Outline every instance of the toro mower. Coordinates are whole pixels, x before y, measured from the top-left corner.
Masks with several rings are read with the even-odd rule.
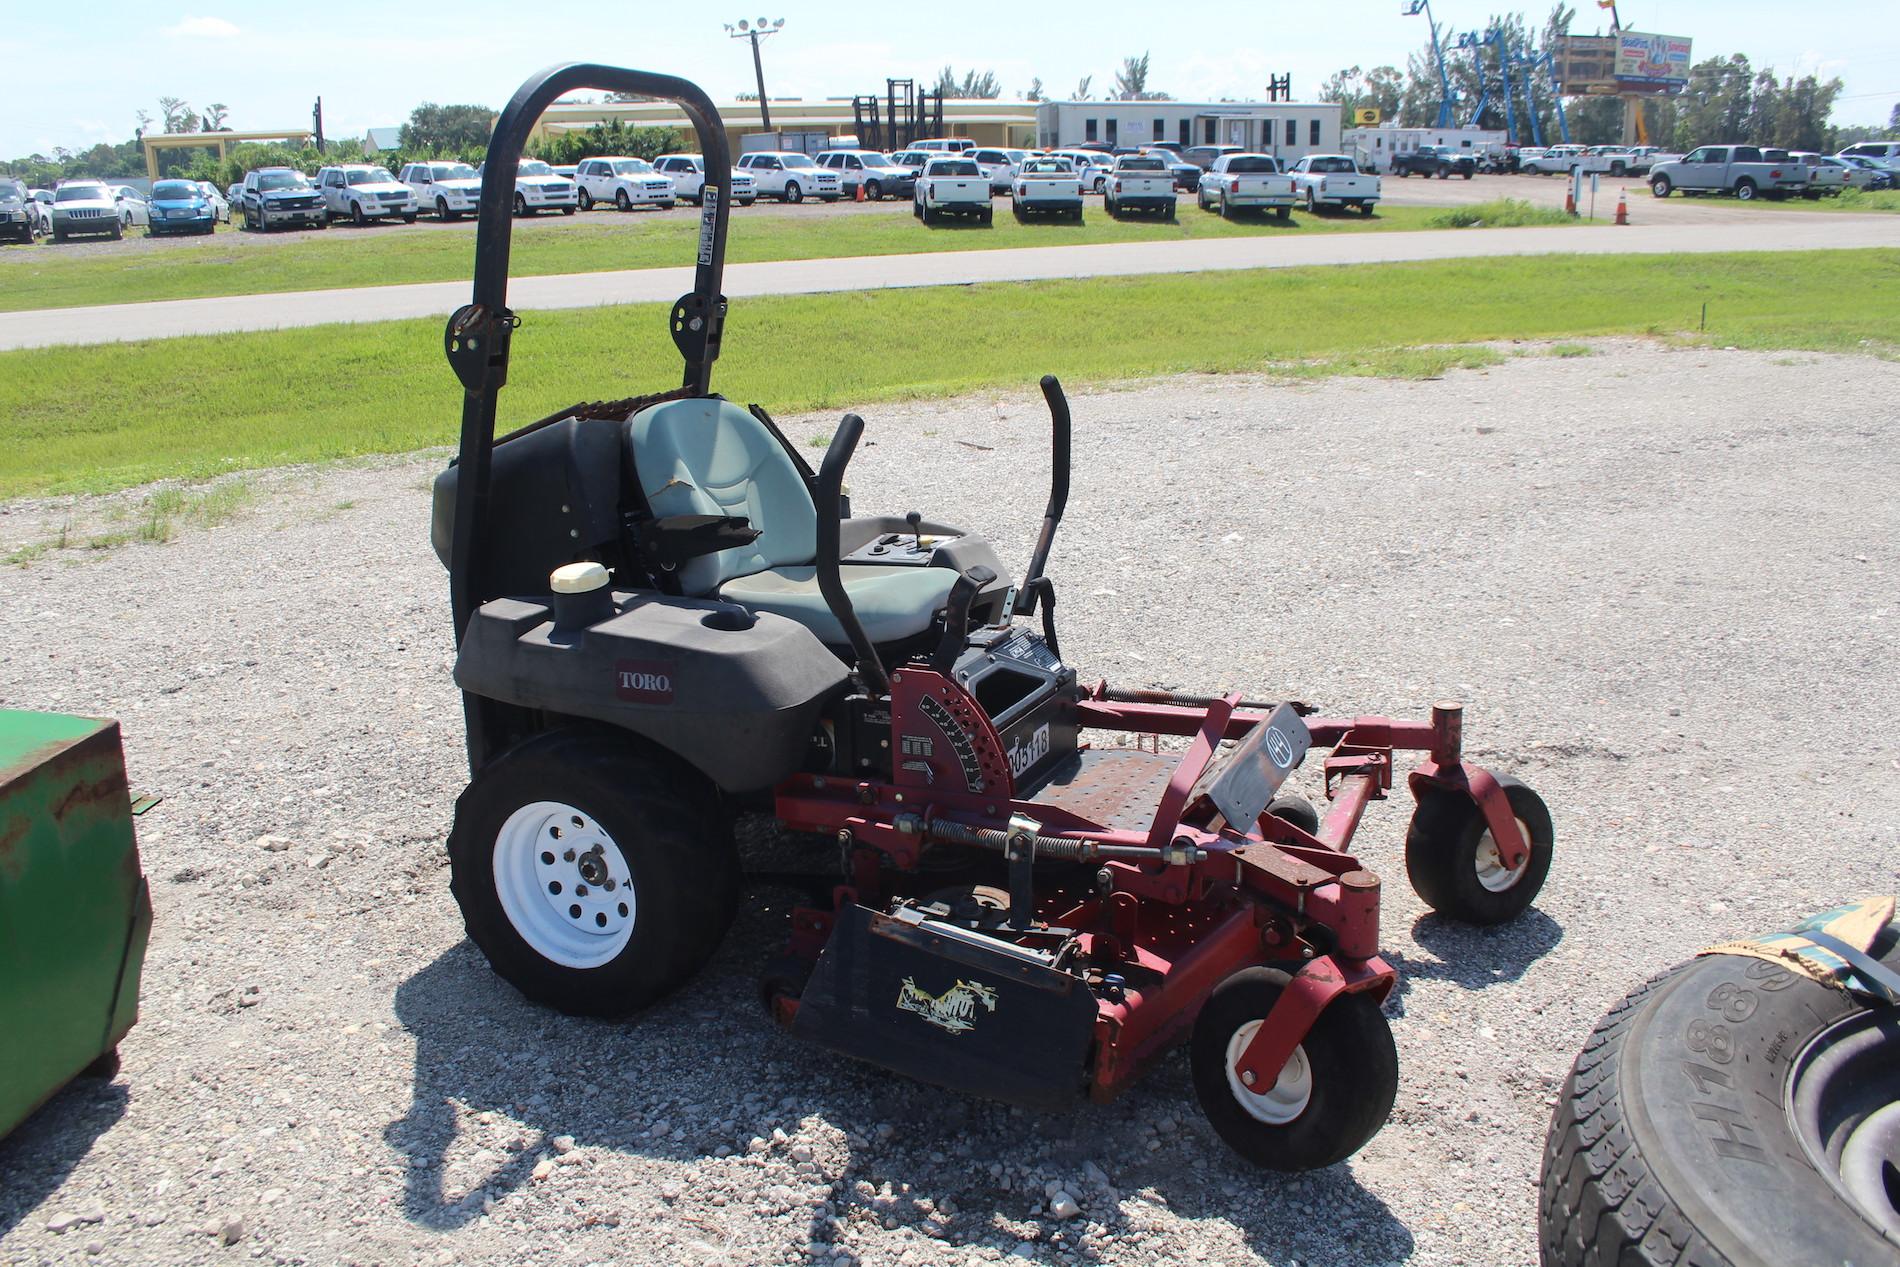
[[[706,962],[733,919],[742,877],[734,821],[763,814],[822,861],[811,904],[795,909],[785,954],[763,973],[766,1005],[792,1034],[915,1078],[1040,1109],[1113,1096],[1184,1041],[1198,1098],[1219,1134],[1251,1162],[1283,1170],[1330,1165],[1361,1147],[1386,1120],[1398,1084],[1394,1043],[1380,1006],[1396,976],[1379,955],[1380,880],[1348,851],[1363,812],[1392,788],[1397,752],[1424,754],[1407,778],[1417,805],[1405,851],[1414,888],[1442,914],[1485,924],[1515,917],[1537,894],[1552,857],[1551,819],[1534,792],[1462,760],[1460,707],[1437,705],[1427,720],[1322,717],[1303,703],[1124,689],[1085,680],[1060,655],[1048,562],[1069,489],[1070,411],[1057,381],[1041,380],[1054,432],[1052,494],[1025,574],[1014,579],[988,541],[937,517],[852,515],[842,482],[864,423],[847,413],[814,472],[759,405],[739,406],[711,390],[721,342],[730,160],[724,124],[700,88],[672,76],[571,63],[532,77],[499,115],[487,170],[513,171],[532,123],[557,96],[585,88],[677,102],[696,129],[706,178],[694,286],[670,311],[684,377],[670,390],[572,406],[496,439],[497,410],[518,318],[506,305],[511,219],[505,182],[482,190],[473,299],[449,318],[445,352],[465,391],[459,457],[436,481],[433,543],[448,567],[472,775],[449,836],[453,888],[472,940],[528,998],[573,1014],[623,1017],[675,990]],[[1325,814],[1279,789],[1312,752],[1322,752]]]

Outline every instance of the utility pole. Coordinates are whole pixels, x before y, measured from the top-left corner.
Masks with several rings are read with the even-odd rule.
[[[322,103],[320,95],[315,102],[312,113],[314,133],[314,144],[319,153],[324,152],[325,144],[323,125]]]
[[[759,43],[761,37],[777,33],[784,25],[784,18],[771,20],[761,17],[754,23],[742,19],[736,24],[725,24],[725,28],[732,39],[750,39],[754,63],[761,114],[762,130],[770,132],[772,128],[769,113],[769,104],[766,96]]]

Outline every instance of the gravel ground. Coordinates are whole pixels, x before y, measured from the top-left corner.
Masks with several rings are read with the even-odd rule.
[[[119,1079],[66,1091],[0,1147],[0,1261],[127,1263],[962,1263],[967,1262],[1523,1264],[1534,1259],[1534,1187],[1551,1098],[1591,1023],[1629,984],[1705,945],[1896,883],[1900,753],[1885,723],[1900,707],[1894,651],[1900,365],[1870,359],[1665,349],[1632,342],[1561,360],[1535,348],[1495,369],[1420,382],[1185,377],[1078,396],[1077,489],[1055,554],[1065,645],[1084,672],[1130,683],[1292,692],[1336,711],[1421,715],[1435,697],[1466,698],[1468,748],[1540,788],[1556,815],[1559,854],[1540,904],[1512,926],[1480,933],[1428,917],[1402,880],[1403,793],[1367,817],[1359,852],[1387,877],[1384,942],[1403,979],[1390,1004],[1403,1081],[1389,1126],[1351,1162],[1297,1179],[1249,1171],[1203,1125],[1178,1056],[1117,1104],[1037,1117],[890,1078],[780,1036],[754,1003],[753,976],[781,938],[786,893],[756,892],[712,967],[680,996],[626,1026],[568,1020],[524,1005],[464,942],[440,846],[462,773],[443,576],[426,546],[427,481],[440,458],[274,473],[239,522],[99,554],[64,552],[0,572],[0,700],[123,718],[134,787],[167,798],[139,824],[157,911],[142,1008]],[[1046,421],[1030,394],[877,408],[852,477],[861,507],[941,509],[1027,553],[1045,482]],[[17,542],[94,505],[15,503],[0,516],[0,538]],[[800,417],[787,430],[801,442],[832,420]],[[1081,1212],[1048,1217],[1058,1187]]]

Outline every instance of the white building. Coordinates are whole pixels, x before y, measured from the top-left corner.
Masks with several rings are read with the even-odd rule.
[[[1135,147],[1171,141],[1185,147],[1204,145],[1239,145],[1247,150],[1275,154],[1288,163],[1308,153],[1340,153],[1341,106],[1329,103],[1134,101],[1044,101],[1036,107],[1037,143],[1040,148],[1061,148],[1092,142],[1121,147]]]
[[[1343,152],[1353,156],[1361,168],[1383,173],[1390,172],[1394,156],[1415,151],[1421,145],[1445,146],[1471,154],[1481,162],[1488,156],[1495,157],[1502,154],[1508,137],[1504,131],[1472,128],[1439,128],[1383,126],[1348,130],[1342,136]]]

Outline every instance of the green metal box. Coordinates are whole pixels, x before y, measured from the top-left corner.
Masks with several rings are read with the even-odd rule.
[[[138,858],[118,722],[0,709],[0,1137],[9,1132],[70,1080],[111,1053],[136,1020],[139,979],[151,923],[150,897]]]

